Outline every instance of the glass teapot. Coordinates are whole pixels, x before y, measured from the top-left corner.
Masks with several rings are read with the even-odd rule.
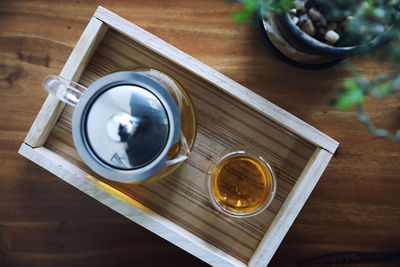
[[[189,97],[180,84],[169,76],[157,70],[151,69],[144,69],[135,71],[125,71],[112,73],[98,79],[87,88],[76,83],[55,75],[50,75],[45,78],[43,86],[48,92],[66,103],[75,107],[72,122],[72,133],[75,146],[81,158],[93,171],[103,177],[114,181],[135,183],[152,181],[164,177],[176,169],[182,162],[188,158],[195,139],[196,125],[193,105]]]

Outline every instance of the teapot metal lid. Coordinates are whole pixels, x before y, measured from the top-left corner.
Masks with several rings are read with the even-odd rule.
[[[78,152],[87,165],[101,176],[118,182],[137,182],[152,176],[165,167],[167,154],[172,145],[178,143],[180,137],[181,125],[179,110],[173,98],[166,88],[155,80],[141,73],[129,72],[118,72],[104,76],[93,83],[81,97],[74,111],[72,127],[74,141]]]

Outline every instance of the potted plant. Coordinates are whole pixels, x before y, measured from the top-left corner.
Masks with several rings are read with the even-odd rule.
[[[400,97],[400,0],[255,0],[241,0],[243,8],[233,13],[233,19],[237,22],[244,22],[252,18],[256,21],[260,21],[260,31],[264,40],[273,53],[286,62],[295,66],[308,69],[321,69],[333,67],[344,62],[353,56],[361,56],[367,54],[378,60],[385,61],[392,65],[393,72],[387,74],[383,73],[373,79],[369,79],[353,67],[353,76],[346,79],[342,90],[338,90],[338,96],[334,103],[339,109],[346,109],[356,106],[360,120],[364,123],[369,131],[374,134],[392,141],[400,141],[400,129],[395,133],[376,128],[365,113],[363,107],[366,96],[382,99],[392,95]]]

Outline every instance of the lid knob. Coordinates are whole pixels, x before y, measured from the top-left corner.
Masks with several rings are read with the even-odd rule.
[[[125,142],[132,137],[135,133],[138,126],[138,119],[125,112],[120,112],[115,114],[107,121],[106,130],[108,135],[113,141],[118,142]]]

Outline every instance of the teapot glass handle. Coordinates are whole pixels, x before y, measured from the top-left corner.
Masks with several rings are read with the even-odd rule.
[[[69,105],[74,106],[78,103],[79,99],[82,94],[82,91],[86,90],[86,87],[74,82],[64,78],[58,76],[53,74],[46,76],[43,82],[43,88],[51,94]]]

